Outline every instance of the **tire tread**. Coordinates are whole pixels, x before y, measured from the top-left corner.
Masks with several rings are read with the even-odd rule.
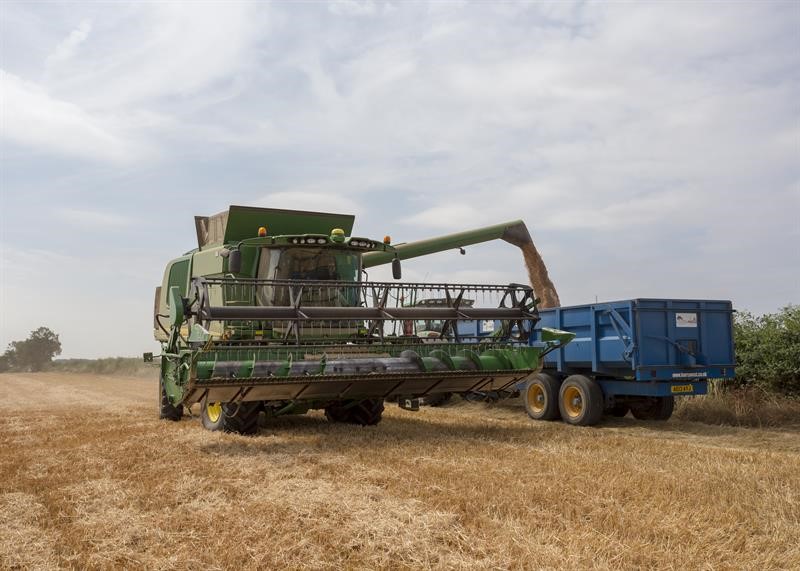
[[[601,421],[604,410],[604,396],[602,390],[597,382],[583,375],[576,375],[569,376],[562,384],[559,393],[559,408],[563,420],[568,423],[579,426],[589,426],[594,425]],[[567,386],[575,385],[582,389],[587,398],[584,399],[584,404],[585,410],[584,415],[575,421],[571,421],[569,416],[564,409],[563,398],[563,392]]]
[[[536,420],[558,420],[561,416],[559,405],[559,393],[560,383],[556,378],[549,374],[539,372],[526,383],[521,395],[527,414],[532,418]],[[527,396],[527,390],[534,384],[541,384],[546,394],[546,404],[545,409],[541,415],[537,417],[535,412],[529,407]]]
[[[641,420],[645,420],[666,421],[671,417],[674,410],[674,396],[667,396],[665,397],[655,397],[652,401],[644,403],[631,403],[631,412],[636,419]]]
[[[335,422],[351,424],[355,424],[363,426],[372,426],[376,425],[381,421],[384,408],[384,403],[383,399],[366,399],[361,401],[357,404],[351,405],[352,401],[340,401],[325,408],[325,414],[327,419],[331,422]]]

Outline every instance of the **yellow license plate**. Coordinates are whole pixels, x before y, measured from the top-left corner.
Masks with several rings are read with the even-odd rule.
[[[693,385],[689,384],[690,385],[674,385],[670,388],[672,393],[689,393],[693,392]]]

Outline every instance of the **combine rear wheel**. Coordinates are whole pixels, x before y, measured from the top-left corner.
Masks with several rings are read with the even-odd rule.
[[[604,398],[600,386],[594,381],[582,375],[572,375],[562,383],[559,393],[559,407],[562,419],[569,424],[584,426],[593,425],[601,420],[604,408]]]
[[[654,397],[649,399],[631,403],[631,411],[634,417],[640,420],[650,420],[667,421],[671,416],[674,409],[674,397],[669,396],[665,397]]]
[[[327,419],[331,422],[336,422],[369,426],[377,425],[381,420],[384,409],[384,403],[382,399],[367,399],[354,404],[353,401],[341,401],[329,406],[325,408],[325,414]]]
[[[183,413],[183,405],[176,406],[171,403],[167,395],[161,379],[159,382],[159,398],[160,396],[159,418],[175,421],[181,420]]]
[[[201,418],[203,426],[208,430],[229,432],[243,434],[254,434],[258,429],[258,420],[261,407],[259,402],[226,403],[210,402],[205,398],[201,406]]]
[[[521,396],[527,412],[530,417],[537,420],[554,420],[558,419],[560,415],[559,408],[559,381],[547,373],[538,373],[527,382],[524,388],[521,392]]]

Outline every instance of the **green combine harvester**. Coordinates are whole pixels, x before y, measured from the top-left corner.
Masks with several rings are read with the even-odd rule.
[[[535,295],[528,285],[443,284],[364,281],[365,269],[391,263],[394,279],[401,279],[401,260],[497,239],[520,245],[530,238],[523,222],[518,221],[407,244],[392,244],[388,236],[380,240],[351,236],[354,217],[347,215],[233,206],[214,217],[195,217],[198,247],[169,263],[155,295],[154,336],[162,344],[160,386],[160,417],[179,421],[185,409],[199,402],[203,425],[209,429],[248,434],[257,431],[259,415],[278,416],[323,408],[329,421],[368,425],[380,422],[385,400],[397,400],[403,408],[417,409],[419,399],[444,394],[510,394],[517,383],[540,370],[543,354],[568,342],[574,334],[553,330],[535,344],[528,336],[538,318]],[[440,321],[446,334],[432,342],[409,332],[409,324],[419,320]],[[492,323],[492,335],[465,334],[461,323]],[[427,298],[445,300],[435,304],[408,303]]]

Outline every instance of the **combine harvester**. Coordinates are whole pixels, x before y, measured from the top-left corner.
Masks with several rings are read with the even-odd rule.
[[[570,342],[574,334],[544,327],[533,342],[529,335],[539,318],[532,287],[525,285],[440,284],[364,282],[364,269],[391,263],[394,279],[401,279],[400,260],[501,238],[522,248],[526,256],[533,247],[525,224],[519,221],[407,244],[392,245],[388,236],[381,241],[351,236],[354,216],[233,206],[216,216],[195,218],[198,248],[170,262],[155,296],[154,336],[162,343],[160,386],[160,416],[165,419],[180,420],[185,408],[201,402],[201,418],[205,428],[248,434],[256,431],[259,413],[276,416],[323,408],[329,421],[368,425],[379,423],[386,399],[397,399],[403,408],[417,409],[420,398],[444,394],[512,394],[517,384],[540,370],[543,355]],[[447,334],[432,343],[406,331],[406,322],[442,320]],[[460,321],[497,324],[491,336],[461,335]],[[407,303],[427,298],[446,300],[436,304]]]

